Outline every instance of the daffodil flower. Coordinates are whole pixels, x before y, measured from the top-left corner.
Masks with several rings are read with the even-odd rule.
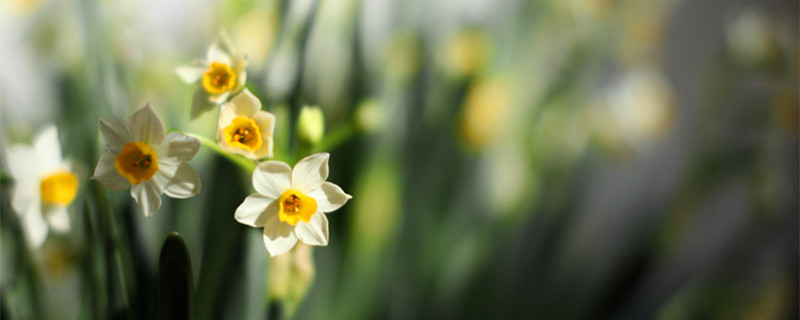
[[[129,120],[115,117],[100,119],[99,128],[108,151],[101,156],[92,178],[113,190],[122,190],[131,185],[131,195],[139,206],[145,216],[152,216],[161,206],[161,194],[166,193],[169,197],[182,199],[194,196],[199,192],[201,184],[198,174],[185,162],[192,159],[199,149],[200,141],[196,138],[176,132],[165,134],[164,124],[148,104],[134,113]]]
[[[248,196],[235,212],[235,218],[239,223],[258,228],[263,228],[263,239],[270,256],[275,256],[286,252],[296,245],[298,239],[307,245],[324,246],[328,244],[328,221],[325,214],[337,210],[352,198],[337,185],[326,181],[329,170],[328,163],[329,153],[318,153],[300,160],[292,170],[287,163],[276,161],[266,161],[259,164],[254,171],[252,178],[254,187],[257,192]]]
[[[206,111],[225,102],[232,96],[242,90],[246,82],[246,72],[247,60],[245,54],[236,52],[233,47],[227,35],[223,32],[209,49],[205,60],[196,60],[187,65],[178,67],[176,71],[180,78],[187,83],[200,83],[200,87],[195,91],[191,116],[193,118]]]
[[[28,240],[28,244],[33,248],[41,247],[51,227],[54,231],[65,232],[69,230],[70,224],[67,208],[73,201],[78,190],[79,178],[72,172],[70,162],[62,160],[61,149],[56,128],[52,126],[42,131],[35,139],[33,147],[20,145],[10,147],[7,154],[10,173],[15,181],[15,185],[12,200],[12,206],[20,216],[23,229]]]
[[[245,90],[237,95],[229,102],[223,104],[219,117],[217,132],[217,143],[225,151],[242,155],[252,160],[256,160],[273,156],[273,134],[276,120],[272,113],[261,110],[261,103],[249,90]]]

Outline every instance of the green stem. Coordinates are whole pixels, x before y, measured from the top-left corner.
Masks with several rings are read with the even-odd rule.
[[[186,133],[200,140],[201,144],[227,159],[238,166],[242,169],[251,174],[255,170],[256,163],[240,156],[227,152],[221,149],[216,143],[216,142],[200,135],[188,133]]]
[[[349,121],[327,134],[323,140],[313,148],[314,153],[324,151],[331,151],[352,138],[356,135],[358,131],[356,125],[354,121]]]

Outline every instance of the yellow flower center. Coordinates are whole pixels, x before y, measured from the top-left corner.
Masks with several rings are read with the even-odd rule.
[[[156,153],[144,142],[125,143],[123,150],[117,155],[114,164],[116,169],[120,175],[128,179],[131,184],[135,185],[148,180],[153,176],[158,169],[158,162]]]
[[[224,63],[212,62],[208,70],[204,74],[202,80],[203,86],[207,92],[214,94],[221,93],[232,89],[235,85],[236,75],[228,65]]]
[[[250,151],[258,150],[262,144],[262,139],[259,126],[255,122],[253,119],[247,117],[237,116],[225,129],[225,137],[228,143],[233,146]]]
[[[76,175],[67,171],[60,171],[46,176],[41,182],[41,195],[42,201],[50,204],[63,205],[68,205],[72,202],[76,195],[78,187],[78,179]]]
[[[317,210],[317,204],[314,198],[309,197],[296,190],[290,189],[283,193],[279,200],[279,205],[280,209],[279,214],[279,220],[287,223],[291,225],[296,225],[301,220],[308,223]]]

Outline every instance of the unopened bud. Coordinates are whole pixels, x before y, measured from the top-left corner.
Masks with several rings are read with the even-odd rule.
[[[301,141],[304,141],[314,145],[320,142],[324,136],[325,126],[325,119],[322,110],[318,107],[303,107],[299,115],[297,129],[298,136]]]

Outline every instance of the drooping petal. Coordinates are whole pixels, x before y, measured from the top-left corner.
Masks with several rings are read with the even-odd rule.
[[[291,187],[291,168],[285,163],[278,161],[266,161],[259,164],[254,171],[252,178],[252,182],[255,189],[261,194],[270,197],[279,198],[283,192]]]
[[[299,240],[309,245],[321,246],[325,246],[328,244],[329,236],[329,229],[327,217],[321,212],[316,212],[311,218],[308,223],[301,221],[295,226],[295,233]]]
[[[232,46],[230,40],[225,32],[221,32],[217,39],[211,46],[208,51],[208,60],[218,62],[220,62],[231,65],[230,55],[235,51]]]
[[[185,162],[181,162],[178,166],[176,170],[164,189],[164,193],[173,198],[182,199],[191,197],[199,193],[201,186],[201,181],[199,176],[194,169]]]
[[[260,194],[250,194],[235,211],[235,219],[240,223],[257,228],[265,226],[268,217],[272,217],[278,214],[279,205],[275,198],[271,198]]]
[[[166,151],[167,157],[174,157],[181,161],[190,161],[196,154],[200,148],[201,144],[197,138],[184,134],[176,132],[170,132],[164,139],[162,145]]]
[[[180,67],[176,68],[176,72],[183,82],[188,83],[193,83],[198,82],[209,68],[210,62],[203,60],[195,60],[188,64]]]
[[[304,193],[310,192],[319,187],[327,179],[329,170],[328,165],[329,153],[317,153],[302,159],[296,164],[292,172],[292,188],[296,189]]]
[[[115,167],[114,163],[116,155],[106,151],[100,158],[96,167],[93,176],[90,178],[99,182],[111,190],[122,190],[128,187],[131,183],[127,179],[119,174]]]
[[[193,96],[193,101],[192,108],[190,114],[191,119],[194,119],[200,115],[214,108],[217,104],[211,101],[211,98],[205,89],[201,85],[195,92]]]
[[[261,110],[261,103],[248,89],[244,89],[243,91],[235,96],[231,99],[231,103],[234,105],[234,109],[237,116],[242,115],[240,116],[252,117],[256,112]]]
[[[274,114],[264,111],[258,111],[253,117],[253,119],[259,127],[262,141],[262,147],[255,151],[256,158],[272,157],[273,153],[273,137],[276,120]]]
[[[105,147],[113,153],[119,153],[123,148],[125,143],[134,141],[133,135],[130,129],[128,120],[116,117],[100,118],[99,125],[98,125],[103,139]]]
[[[318,188],[309,193],[308,196],[313,197],[317,202],[318,210],[326,213],[334,211],[343,206],[352,196],[347,194],[336,184],[326,181]]]
[[[41,172],[45,172],[57,170],[61,164],[62,159],[61,152],[61,147],[58,135],[57,127],[51,125],[45,128],[42,132],[38,134],[34,142],[34,148],[36,155],[40,162],[39,164]]]
[[[70,222],[67,207],[63,206],[53,206],[47,205],[45,209],[45,213],[44,214],[50,226],[54,230],[60,232],[65,232],[69,231],[70,227]]]
[[[263,232],[263,237],[267,250],[271,257],[284,253],[293,248],[297,241],[297,238],[294,233],[294,227],[288,224],[279,221],[277,213],[267,216]]]
[[[132,186],[131,191],[131,196],[132,196],[144,215],[148,217],[152,216],[161,206],[161,201],[160,197],[162,192],[154,178],[137,185]]]
[[[17,214],[21,215],[28,211],[30,207],[39,206],[41,202],[40,197],[40,186],[37,181],[27,180],[19,180],[15,183],[11,205]]]
[[[29,206],[23,216],[23,224],[28,241],[31,248],[39,248],[45,240],[48,232],[48,227],[42,215],[41,209],[37,204],[32,206]]]
[[[131,125],[131,130],[135,141],[142,141],[152,146],[157,146],[161,144],[165,135],[165,131],[164,124],[149,104],[134,113],[131,117],[130,121]]]

